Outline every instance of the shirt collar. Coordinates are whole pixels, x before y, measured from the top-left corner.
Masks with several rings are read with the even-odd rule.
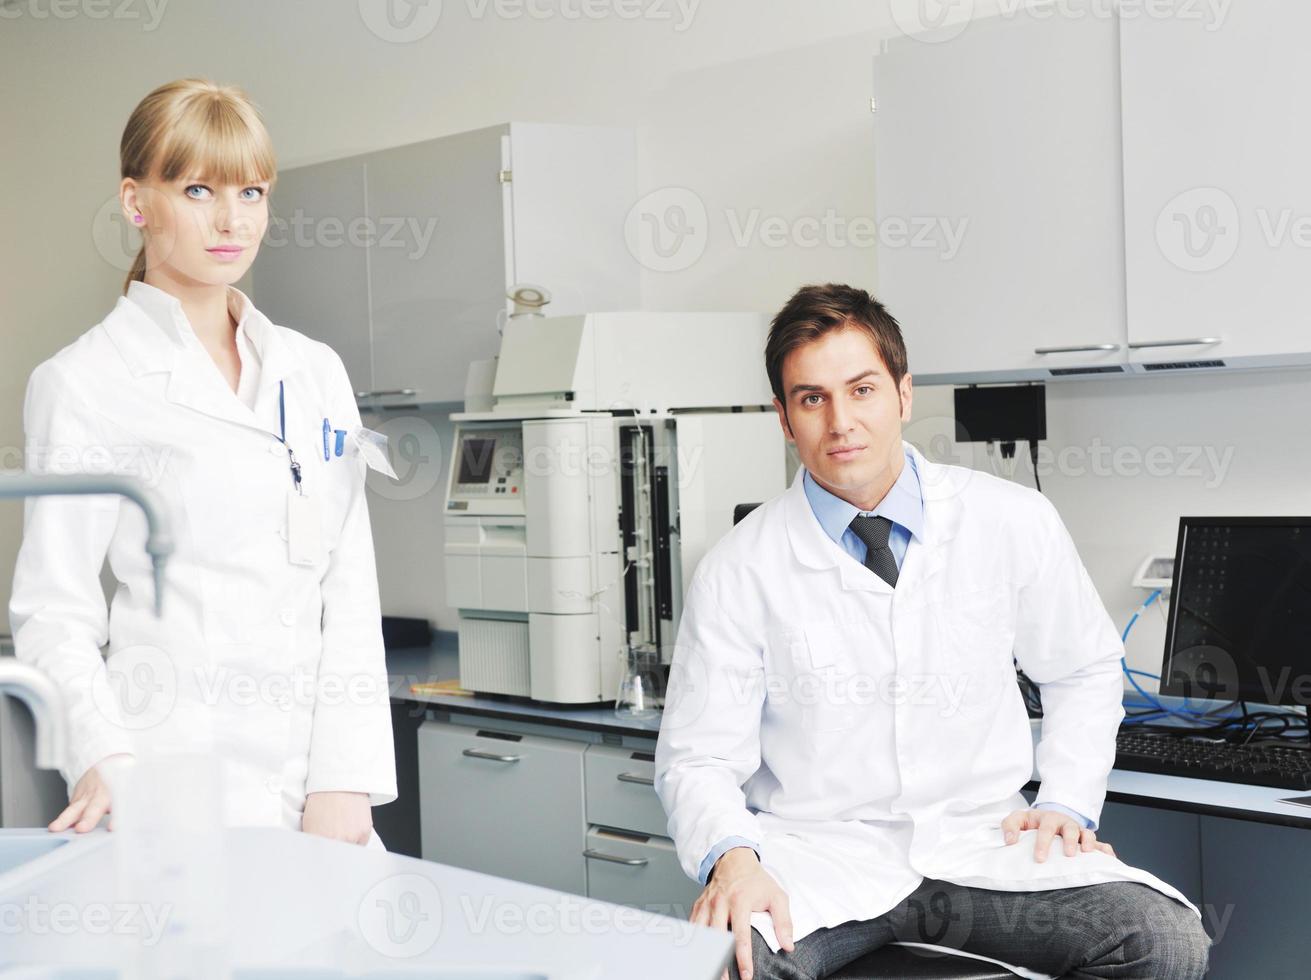
[[[150,317],[168,337],[183,346],[199,347],[200,343],[184,311],[180,300],[166,291],[135,279],[129,284],[126,297]],[[237,321],[237,335],[239,344],[244,338],[256,355],[262,358],[267,337],[263,319],[253,314],[255,309],[248,296],[230,285],[227,292],[228,310],[232,318]]]
[[[863,512],[853,504],[835,495],[818,484],[807,470],[804,474],[803,487],[813,513],[825,532],[835,543],[839,543],[854,517],[863,513],[869,516],[882,516],[905,528],[917,539],[923,540],[923,501],[917,467],[911,452],[905,452],[905,464],[897,480],[873,511]]]

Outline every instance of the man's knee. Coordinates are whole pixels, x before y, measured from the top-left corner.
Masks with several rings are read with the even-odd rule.
[[[791,955],[785,952],[773,953],[759,932],[754,927],[752,931],[752,980],[819,980],[818,975],[808,967],[808,957],[796,955],[796,949]],[[738,967],[735,952],[730,962],[729,974],[730,980],[742,980]]]
[[[1176,901],[1156,892],[1153,901],[1141,904],[1134,922],[1126,929],[1124,940],[1125,963],[1134,967],[1133,975],[1166,980],[1200,980],[1206,973],[1209,956],[1210,941],[1197,915]]]

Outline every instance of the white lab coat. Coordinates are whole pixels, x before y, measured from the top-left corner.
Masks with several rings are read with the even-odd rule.
[[[143,759],[160,749],[200,752],[220,760],[228,824],[299,827],[307,793],[322,790],[366,792],[374,806],[396,799],[396,784],[374,552],[365,494],[366,464],[350,439],[344,456],[323,460],[323,418],[335,428],[357,430],[361,423],[344,365],[330,347],[270,322],[251,306],[243,326],[262,348],[259,387],[253,412],[236,397],[190,327],[177,300],[160,291],[139,290],[137,303],[123,296],[105,319],[32,373],[24,406],[29,472],[112,472],[140,477],[161,496],[177,547],[167,565],[162,619],[156,617],[144,518],[136,505],[113,496],[29,498],[10,611],[16,655],[51,674],[66,698],[71,731],[70,757],[63,771],[70,789],[87,769],[109,753],[130,752]],[[318,499],[324,548],[313,567],[288,562],[287,493],[293,485],[287,452],[279,439],[278,381],[285,383],[286,437],[303,469],[303,490]],[[106,555],[118,585],[107,610],[99,575]]]
[[[796,940],[819,928],[882,915],[929,877],[995,890],[1038,890],[1123,880],[1141,881],[1198,911],[1173,887],[1100,851],[1066,858],[1058,844],[1044,863],[1034,861],[1032,832],[1004,846],[999,821],[1027,804],[1018,791],[1031,777],[1035,751],[1011,656],[1041,688],[1046,717],[1036,757],[1042,779],[1037,801],[1055,801],[1099,821],[1122,708],[1121,642],[1055,509],[1037,492],[966,468],[935,464],[913,451],[925,500],[924,540],[911,539],[895,590],[829,539],[810,509],[799,472],[790,489],[755,510],[711,549],[696,568],[685,603],[657,749],[655,782],[684,871],[693,879],[712,846],[729,836],[758,841],[762,864],[788,894]],[[769,914],[757,911],[751,919],[775,952],[779,948]]]

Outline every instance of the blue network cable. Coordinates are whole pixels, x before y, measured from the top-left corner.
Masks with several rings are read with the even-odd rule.
[[[1122,668],[1131,685],[1137,694],[1144,699],[1146,705],[1130,705],[1130,707],[1151,707],[1153,710],[1125,720],[1123,724],[1132,724],[1158,720],[1158,716],[1165,715],[1177,717],[1192,721],[1209,716],[1213,712],[1188,708],[1185,696],[1185,706],[1181,708],[1174,708],[1164,705],[1149,692],[1142,688],[1136,677],[1141,676],[1160,681],[1159,675],[1128,667],[1126,659],[1122,656]],[[1163,590],[1155,589],[1129,620],[1122,633],[1122,643],[1126,641],[1131,629],[1144,611],[1160,598]]]

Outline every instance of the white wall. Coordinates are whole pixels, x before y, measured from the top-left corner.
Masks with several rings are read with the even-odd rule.
[[[570,19],[560,11],[584,9],[575,1],[534,4],[548,16],[506,16],[523,5],[446,0],[434,31],[412,43],[390,43],[365,25],[378,2],[128,1],[129,19],[99,19],[97,0],[74,0],[67,20],[52,16],[51,0],[8,0],[0,26],[0,130],[7,134],[0,164],[7,220],[0,241],[0,314],[5,340],[0,366],[0,467],[17,465],[23,388],[30,369],[102,317],[121,288],[122,273],[97,250],[92,224],[117,191],[117,140],[132,105],[156,83],[196,73],[243,85],[263,109],[285,167],[517,119],[635,126],[639,133],[640,191],[657,193],[639,205],[662,217],[668,204],[705,208],[706,222],[685,239],[674,270],[645,274],[646,305],[656,309],[775,309],[799,283],[822,279],[876,285],[874,249],[844,240],[775,247],[759,228],[771,218],[804,233],[831,213],[840,228],[873,215],[874,190],[869,102],[872,57],[879,39],[895,32],[885,4],[848,0],[814,3],[750,0],[645,0],[637,5],[602,4],[609,17]],[[1147,550],[1171,551],[1180,512],[1303,511],[1311,460],[1311,439],[1302,423],[1311,373],[1074,383],[1049,389],[1050,448],[1065,455],[1066,472],[1045,473],[1043,484],[1065,517],[1115,618],[1122,623],[1138,600],[1127,583]],[[372,498],[385,612],[429,617],[445,629],[455,625],[442,600],[440,549],[441,479],[428,492],[406,500]],[[1180,472],[1172,476],[1098,475],[1095,462],[1100,447],[1174,447],[1177,470],[1194,444],[1233,454],[1218,486]],[[950,433],[950,392],[921,390],[911,438]],[[7,596],[21,528],[21,506],[0,502],[0,596]],[[430,469],[450,450],[450,422],[434,411],[416,421]],[[1160,624],[1147,618],[1131,642],[1131,659],[1145,667],[1159,666]],[[1086,473],[1077,474],[1069,450],[1084,452]],[[669,15],[624,20],[618,9]]]

